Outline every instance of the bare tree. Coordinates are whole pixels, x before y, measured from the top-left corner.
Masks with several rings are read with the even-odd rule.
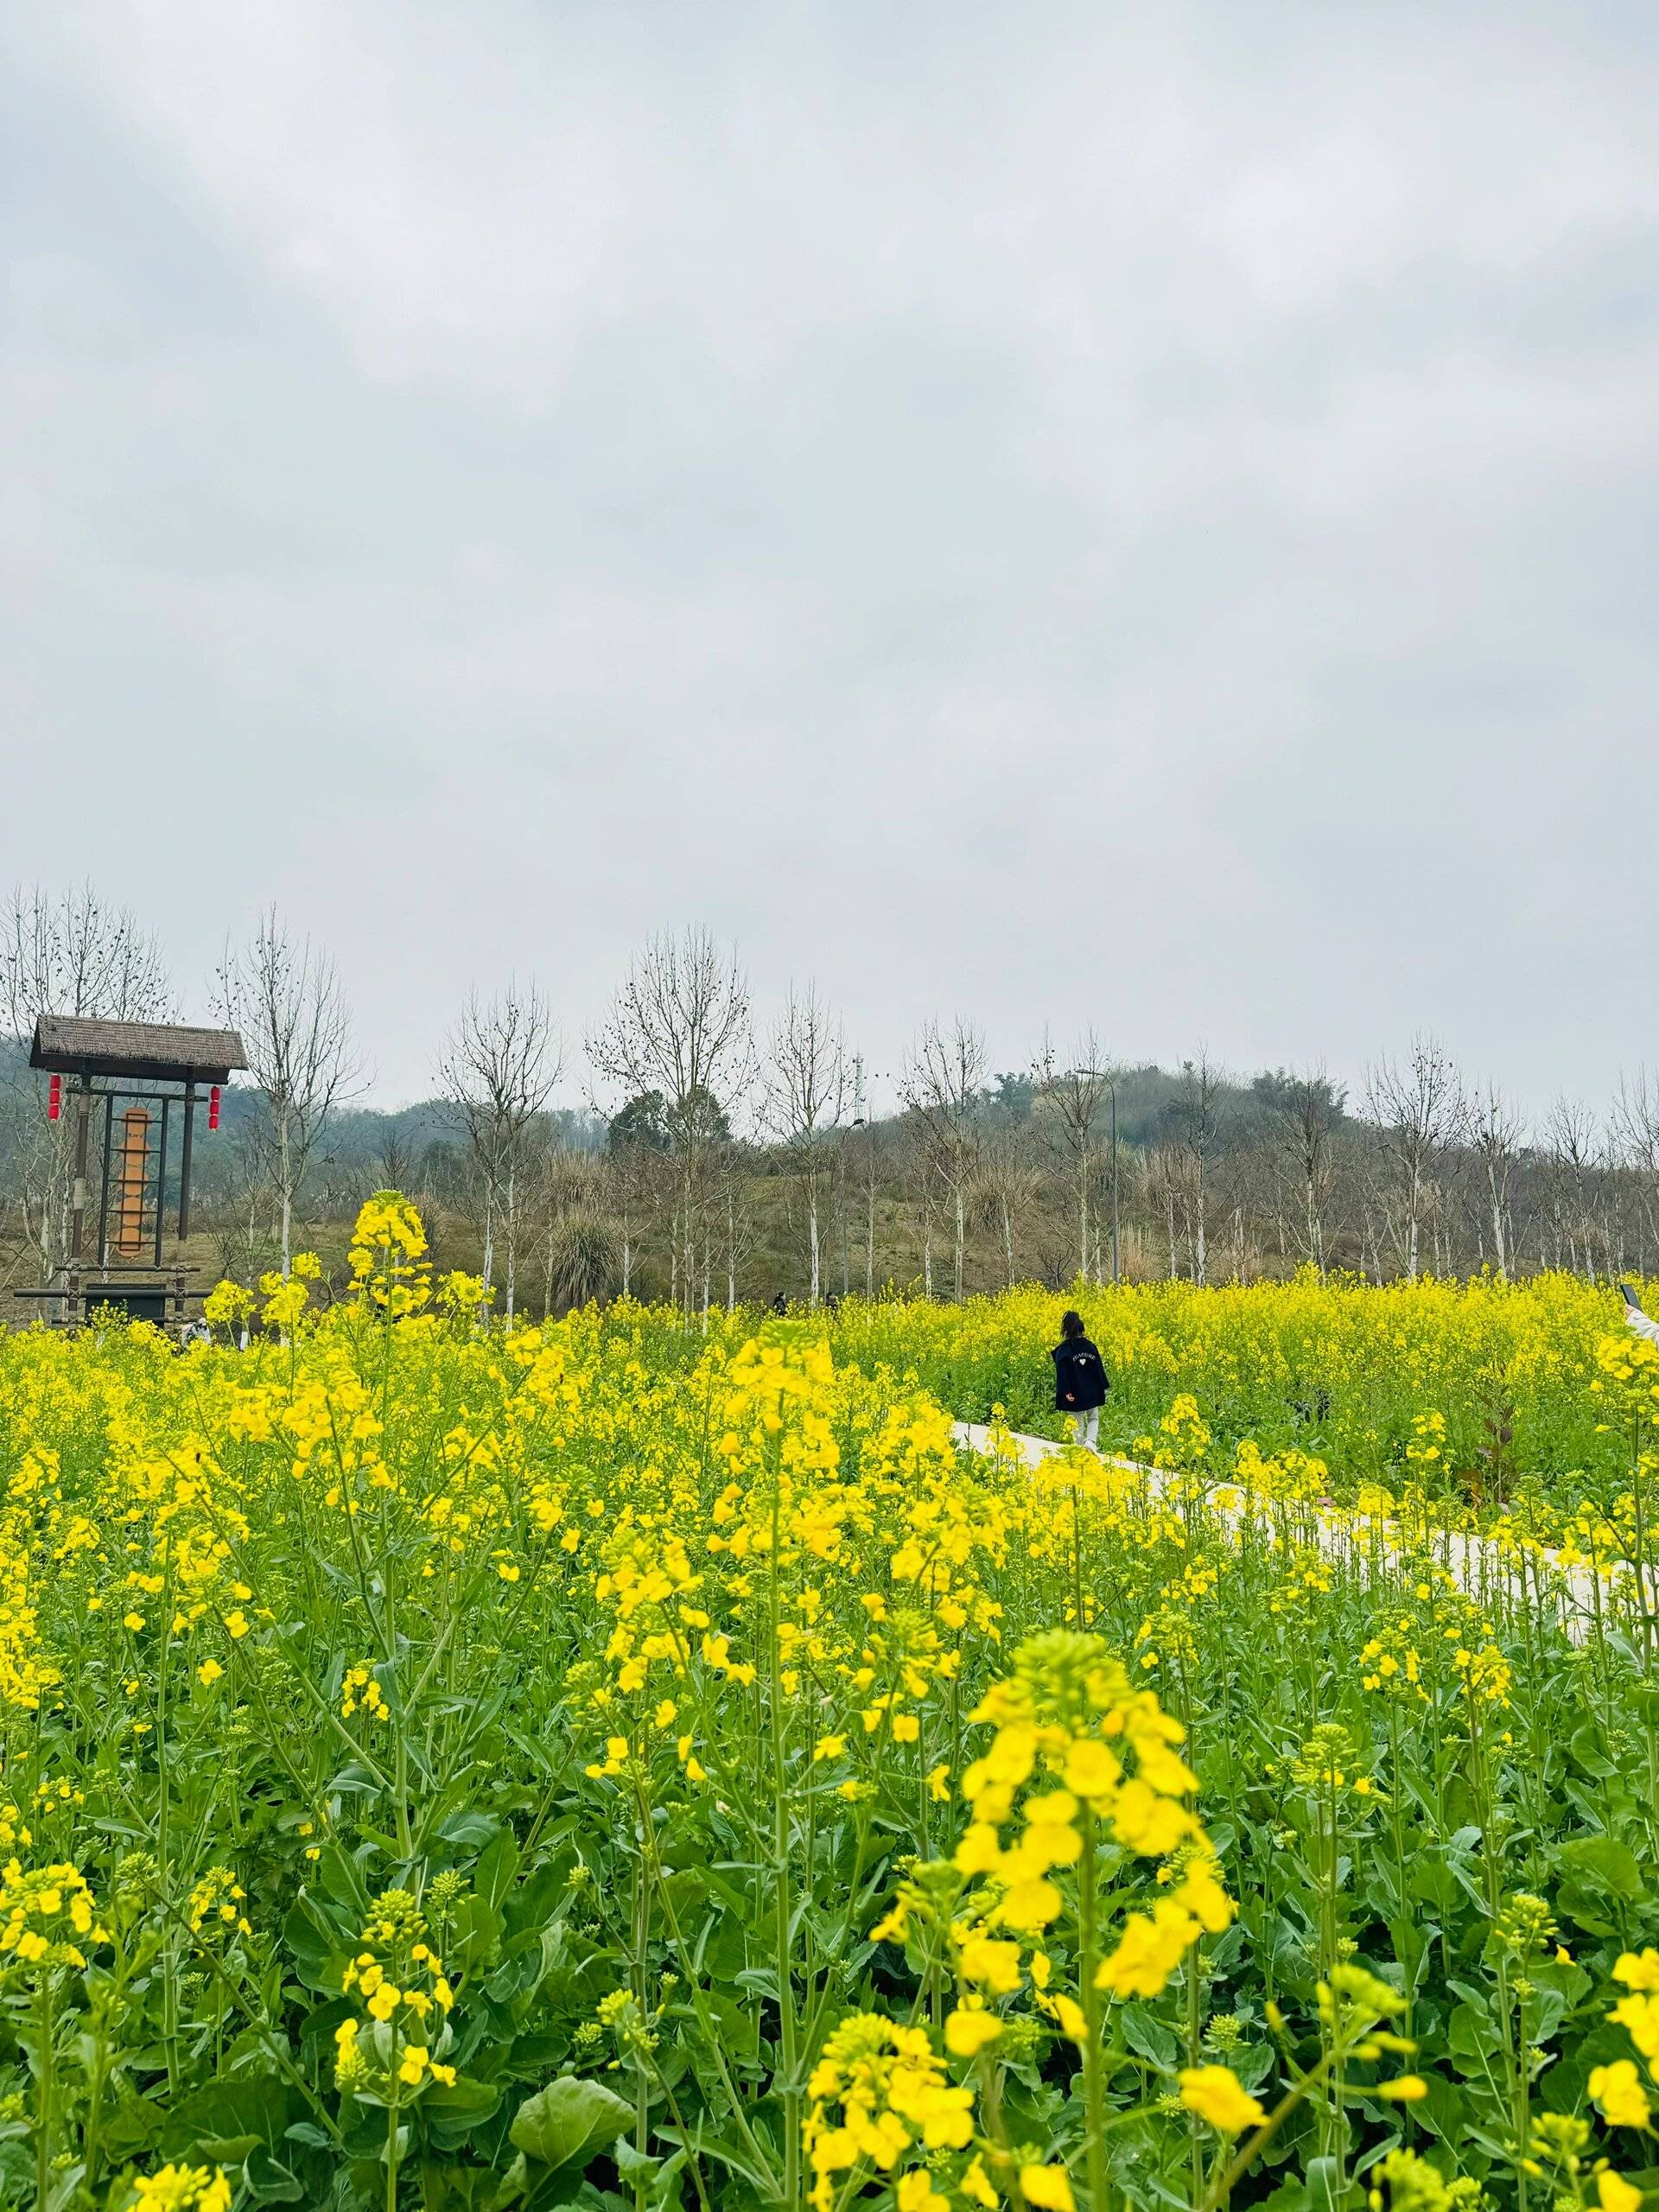
[[[1472,1095],[1468,1103],[1465,1135],[1479,1173],[1491,1232],[1497,1270],[1500,1276],[1507,1276],[1515,1259],[1512,1201],[1524,1127],[1523,1118],[1495,1082],[1488,1081]]]
[[[44,1013],[132,1021],[165,1021],[173,1011],[172,993],[163,959],[155,937],[142,930],[129,910],[107,906],[88,885],[53,899],[38,887],[16,889],[0,922],[0,1027],[14,1038],[26,1038]]]
[[[784,1012],[772,1033],[763,1078],[761,1119],[763,1128],[786,1153],[802,1188],[807,1231],[810,1305],[816,1309],[821,1292],[821,1216],[823,1186],[833,1168],[835,1141],[847,1103],[847,1058],[842,1029],[810,982],[803,994],[791,986]]]
[[[26,1041],[41,1016],[49,1014],[129,1021],[165,1021],[174,1012],[171,988],[160,947],[127,909],[109,906],[88,885],[53,898],[37,887],[16,888],[0,919],[0,1033]],[[45,1086],[26,1068],[17,1071],[10,1146],[25,1238],[37,1248],[48,1275],[66,1248],[70,1198],[73,1136],[68,1116],[54,1123],[48,1118]]]
[[[652,1221],[666,1222],[674,1213],[674,1204],[664,1187],[674,1182],[677,1172],[671,1158],[641,1133],[620,1135],[613,1124],[605,1160],[605,1186],[608,1213],[614,1220],[619,1243],[619,1287],[623,1297],[639,1294],[641,1266],[646,1255],[646,1232]]]
[[[744,1173],[742,1158],[735,1144],[721,1147],[715,1162],[715,1205],[712,1210],[714,1232],[718,1236],[725,1276],[725,1303],[728,1313],[737,1306],[739,1275],[757,1243],[757,1224],[753,1205],[753,1179]],[[704,1242],[703,1304],[709,1304],[709,1278],[712,1263],[710,1241]]]
[[[1077,1211],[1079,1280],[1087,1281],[1092,1269],[1098,1279],[1097,1235],[1091,1243],[1090,1200],[1098,1173],[1101,1150],[1097,1122],[1120,1072],[1090,1028],[1075,1046],[1069,1068],[1058,1067],[1052,1046],[1046,1043],[1036,1071],[1039,1096],[1047,1108],[1071,1166]]]
[[[995,1131],[982,1147],[970,1199],[976,1217],[997,1231],[1003,1252],[1005,1287],[1012,1289],[1016,1279],[1016,1230],[1035,1208],[1041,1193],[1041,1178],[1033,1159],[1029,1125],[1019,1124]]]
[[[1571,1266],[1575,1271],[1581,1265],[1590,1281],[1597,1279],[1594,1243],[1596,1181],[1605,1162],[1594,1116],[1586,1104],[1562,1095],[1556,1099],[1545,1122],[1543,1135],[1548,1173],[1559,1239],[1564,1236]]]
[[[712,1169],[719,1147],[728,1135],[728,1110],[753,1077],[748,987],[734,954],[722,954],[707,929],[691,926],[677,937],[660,933],[635,957],[605,1025],[588,1041],[588,1054],[601,1077],[634,1098],[654,1091],[661,1096],[664,1129],[677,1168],[674,1274],[686,1312],[692,1311],[701,1275],[697,1262],[699,1235],[706,1249]]]
[[[1183,1184],[1182,1166],[1178,1147],[1168,1144],[1149,1148],[1141,1155],[1139,1177],[1146,1212],[1155,1220],[1161,1217],[1160,1243],[1166,1256],[1166,1274],[1172,1281],[1179,1274],[1179,1250],[1177,1225],[1177,1205]]]
[[[481,1192],[484,1235],[482,1278],[486,1287],[493,1285],[498,1235],[505,1258],[505,1314],[510,1323],[516,1307],[518,1258],[527,1166],[526,1137],[532,1118],[542,1112],[562,1070],[562,1053],[548,1001],[534,982],[521,986],[515,978],[496,996],[485,1001],[470,992],[443,1047],[437,1071],[441,1091],[462,1123]]]
[[[307,937],[297,940],[288,932],[273,906],[262,915],[251,938],[240,947],[227,944],[216,976],[213,1003],[219,1018],[239,1033],[247,1058],[251,1086],[260,1096],[263,1109],[251,1131],[252,1141],[264,1157],[279,1212],[281,1268],[284,1278],[290,1269],[294,1208],[315,1147],[330,1118],[353,1096],[361,1071],[349,1015],[334,960]]]
[[[921,1030],[905,1067],[900,1086],[901,1096],[919,1127],[930,1169],[946,1192],[954,1223],[954,1296],[960,1301],[964,1291],[968,1195],[978,1153],[977,1122],[987,1069],[983,1037],[971,1024],[957,1017],[948,1037],[935,1020]]]
[[[1436,1039],[1421,1033],[1414,1038],[1404,1065],[1382,1058],[1367,1076],[1367,1111],[1376,1129],[1390,1211],[1407,1276],[1414,1281],[1419,1274],[1422,1230],[1433,1212],[1435,1167],[1439,1155],[1459,1139],[1466,1123],[1466,1109],[1456,1066]]]
[[[1650,1077],[1646,1066],[1639,1066],[1633,1078],[1621,1076],[1613,1109],[1614,1130],[1627,1166],[1632,1175],[1643,1219],[1643,1243],[1649,1249],[1659,1241],[1659,1078]]]
[[[1323,1065],[1306,1071],[1294,1071],[1273,1086],[1271,1100],[1275,1122],[1275,1154],[1295,1198],[1290,1220],[1300,1257],[1324,1275],[1327,1266],[1330,1208],[1337,1178],[1337,1137],[1344,1105],[1342,1094],[1333,1087]]]
[[[1218,1133],[1223,1073],[1201,1046],[1198,1058],[1184,1064],[1179,1125],[1179,1190],[1186,1218],[1192,1278],[1198,1285],[1206,1284],[1208,1274],[1206,1214],[1209,1171]]]

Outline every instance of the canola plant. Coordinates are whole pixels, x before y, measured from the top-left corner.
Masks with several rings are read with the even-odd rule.
[[[344,1294],[327,1300],[315,1266],[211,1302],[224,1342],[176,1353],[146,1327],[0,1338],[0,2198],[50,2208],[582,2206],[585,2212],[1135,2208],[1637,2208],[1648,2182],[1659,2030],[1659,1671],[1646,1552],[1659,1356],[1599,1326],[1561,1290],[1283,1288],[1277,1319],[1234,1293],[1104,1294],[1092,1315],[1144,1467],[1065,1452],[1029,1469],[1004,1424],[979,1456],[957,1449],[951,1419],[1046,1363],[1052,1303],[1027,1293],[960,1313],[865,1306],[837,1320],[694,1325],[632,1305],[504,1331],[467,1277],[434,1279],[414,1209],[386,1192],[363,1210]],[[1450,1381],[1482,1377],[1501,1336],[1514,1433],[1556,1407],[1595,1466],[1495,1472]],[[1386,1421],[1348,1465],[1314,1452],[1376,1395],[1369,1328],[1401,1354]],[[1321,1420],[1245,1433],[1243,1408],[1306,1390],[1310,1341],[1327,1402]],[[1482,1314],[1481,1357],[1436,1337]]]

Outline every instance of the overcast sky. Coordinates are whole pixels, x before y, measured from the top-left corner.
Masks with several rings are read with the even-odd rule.
[[[467,986],[535,973],[578,1045],[643,935],[695,918],[740,944],[762,1006],[812,975],[882,1071],[929,1014],[975,1017],[1002,1067],[1091,1021],[1123,1055],[1176,1060],[1202,1041],[1235,1068],[1323,1058],[1346,1077],[1425,1027],[1536,1106],[1659,1058],[1655,1016],[1659,15],[1647,0],[1050,4],[349,0],[15,1],[0,105],[8,286],[0,391],[4,728],[0,883],[92,879],[161,932],[194,1014],[220,940],[270,900],[334,949],[386,1103],[424,1092],[440,1034]]]

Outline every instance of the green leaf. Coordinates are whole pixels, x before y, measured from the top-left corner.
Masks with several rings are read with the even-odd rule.
[[[501,2180],[499,2188],[491,2202],[491,2212],[505,2212],[505,2209],[518,2202],[524,2195],[529,2183],[529,2161],[522,2152],[515,2158]]]
[[[476,1811],[467,1811],[451,1815],[442,1822],[437,1832],[440,1838],[462,1849],[479,1849],[489,1844],[498,1833],[499,1823],[492,1817]]]
[[[467,2135],[497,2111],[502,2095],[497,2085],[460,2075],[454,2084],[435,2082],[423,2095],[420,2107],[429,2137],[436,2147],[448,2150],[457,2149]]]
[[[683,2145],[665,2160],[640,2152],[624,2139],[618,2139],[613,2149],[619,2171],[626,2185],[644,2189],[650,2212],[680,2212],[682,2197],[681,2177],[687,2155]]]
[[[344,1936],[315,1899],[303,1893],[283,1919],[283,1941],[296,1966],[301,1980],[311,1989],[334,1995],[340,1993],[341,1967],[346,1954]]]
[[[1628,1847],[1606,1834],[1576,1838],[1560,1846],[1554,1856],[1561,1876],[1555,1900],[1558,1910],[1592,1934],[1606,1936],[1617,1932],[1618,1906],[1641,1899],[1643,1891],[1640,1866]]]
[[[243,2075],[209,2083],[185,2095],[165,2120],[161,2146],[173,2158],[194,2151],[219,2164],[239,2163],[257,2145],[272,2148],[282,2141],[286,2127],[299,2116],[297,2094],[282,2077]]]
[[[1465,2093],[1437,2072],[1426,2071],[1427,2095],[1410,2107],[1414,2120],[1428,2132],[1453,2145],[1458,2143],[1468,2120],[1468,2103]]]
[[[103,2130],[103,2147],[111,2160],[124,2160],[150,2148],[158,2139],[165,2117],[160,2107],[146,2097],[127,2096],[105,2120]]]
[[[442,2207],[442,2212],[472,2212],[496,2202],[503,2183],[502,2177],[491,2168],[429,2163],[423,2169],[423,2208]]]
[[[1173,2068],[1179,2054],[1179,2045],[1175,2032],[1138,2002],[1123,2003],[1117,2013],[1117,2022],[1128,2049],[1161,2068]]]
[[[1560,1847],[1555,1856],[1563,1872],[1605,1894],[1629,1902],[1641,1897],[1643,1887],[1639,1863],[1629,1847],[1605,1834],[1573,1839]]]
[[[1451,2055],[1460,2073],[1482,2079],[1489,2074],[1502,2047],[1502,2036],[1487,2012],[1467,2002],[1459,2002],[1452,2012],[1446,2040]]]
[[[371,1910],[371,1896],[357,1859],[345,1851],[338,1842],[332,1840],[322,1847],[317,1867],[318,1879],[327,1897],[350,1914],[355,1925],[360,1927]]]
[[[473,1879],[474,1890],[493,1912],[499,1912],[512,1885],[519,1860],[519,1848],[515,1836],[510,1828],[503,1828],[485,1849],[474,1871]]]
[[[295,2203],[305,2202],[308,2193],[304,2183],[292,2168],[261,2145],[248,2152],[244,2171],[246,2185],[252,2198],[257,2202]]]
[[[608,2146],[633,2122],[633,2107],[599,2082],[567,2075],[559,2077],[522,2103],[511,2125],[508,2137],[514,2148],[552,2168],[586,2163]]]

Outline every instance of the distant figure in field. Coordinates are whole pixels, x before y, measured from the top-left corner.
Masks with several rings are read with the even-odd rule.
[[[1062,1319],[1062,1341],[1052,1352],[1056,1371],[1056,1407],[1071,1417],[1075,1443],[1090,1450],[1096,1449],[1100,1408],[1110,1387],[1099,1351],[1086,1333],[1083,1319],[1076,1311],[1068,1311]]]
[[[1625,1303],[1625,1318],[1628,1325],[1638,1334],[1656,1343],[1659,1343],[1659,1323],[1646,1314],[1634,1289],[1627,1284],[1620,1287]]]

